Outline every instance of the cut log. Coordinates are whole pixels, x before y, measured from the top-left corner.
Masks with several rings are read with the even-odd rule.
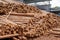
[[[0,36],[0,39],[9,38],[20,35],[18,34],[12,34],[8,35]]]

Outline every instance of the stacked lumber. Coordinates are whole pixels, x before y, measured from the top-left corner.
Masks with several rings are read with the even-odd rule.
[[[0,8],[0,14],[3,13],[3,14],[6,13],[10,12],[11,9],[13,12],[22,13],[41,13],[39,9],[35,7],[31,6],[27,6],[26,4],[17,4],[11,3],[13,4],[9,3],[7,4],[1,3]]]
[[[2,15],[2,17],[6,18],[6,16],[8,16],[6,20],[5,19],[2,19],[3,20],[3,23],[1,24],[1,26],[0,26],[0,36],[4,36],[5,35],[6,36],[6,35],[9,35],[10,37],[8,37],[8,36],[4,38],[4,39],[2,38],[1,39],[5,40],[5,38],[8,38],[8,40],[29,40],[29,38],[36,38],[41,36],[44,36],[44,35],[49,35],[50,33],[48,33],[50,29],[57,28],[57,27],[60,27],[60,16],[57,15],[53,13],[47,12],[39,9],[35,7],[24,4],[15,4],[15,3],[8,3],[8,4],[4,4],[2,3],[2,5],[0,5],[0,19]],[[17,36],[10,36],[11,34],[19,34]],[[12,11],[11,11],[12,10]],[[8,15],[9,15],[9,16]],[[0,21],[1,21],[1,20]],[[5,24],[4,24],[5,23]]]

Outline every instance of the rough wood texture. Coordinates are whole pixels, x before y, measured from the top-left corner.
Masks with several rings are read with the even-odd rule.
[[[0,39],[8,38],[16,36],[19,36],[19,34],[12,34],[8,35],[0,36]]]
[[[46,38],[48,37],[49,38],[49,36],[48,35],[50,35],[50,33],[48,33],[50,30],[54,28],[60,27],[60,16],[57,15],[53,13],[47,12],[39,9],[38,8],[24,4],[15,4],[15,3],[8,3],[8,4],[4,4],[2,3],[2,5],[0,5],[0,13],[2,16],[5,16],[6,14],[8,15],[11,10],[11,9],[13,7],[12,12],[15,12],[15,13],[11,13],[11,15],[10,14],[8,18],[9,20],[13,21],[14,23],[20,22],[17,25],[11,25],[11,24],[8,25],[8,24],[5,24],[1,26],[1,28],[0,28],[3,32],[0,33],[0,34],[2,34],[2,35],[7,35],[7,34],[15,34],[15,33],[18,33],[19,34],[21,33],[21,30],[22,30],[22,33],[21,36],[14,37],[10,38],[11,40],[29,40],[29,38],[31,38],[31,40],[35,38],[35,40],[37,40],[38,37],[42,37],[42,38],[45,38],[44,36],[48,36]],[[41,39],[41,40],[44,40],[44,39]],[[27,14],[29,14],[27,15]],[[34,15],[32,16],[32,15]],[[28,17],[28,16],[30,16]],[[3,29],[5,29],[3,30]],[[20,29],[22,29],[20,30]],[[3,14],[3,15],[2,14]],[[19,16],[18,16],[19,15]],[[42,36],[43,36],[43,37]],[[39,39],[40,40],[40,39]],[[49,40],[50,40],[50,39]]]

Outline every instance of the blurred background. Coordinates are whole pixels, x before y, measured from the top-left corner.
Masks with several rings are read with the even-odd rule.
[[[60,15],[60,0],[16,0],[24,3],[25,3],[29,5],[35,6],[39,8],[40,9],[52,12],[57,14]]]

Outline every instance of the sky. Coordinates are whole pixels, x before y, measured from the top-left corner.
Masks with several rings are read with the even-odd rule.
[[[57,6],[60,7],[60,0],[53,0],[49,3],[53,4],[51,6],[52,8]]]

